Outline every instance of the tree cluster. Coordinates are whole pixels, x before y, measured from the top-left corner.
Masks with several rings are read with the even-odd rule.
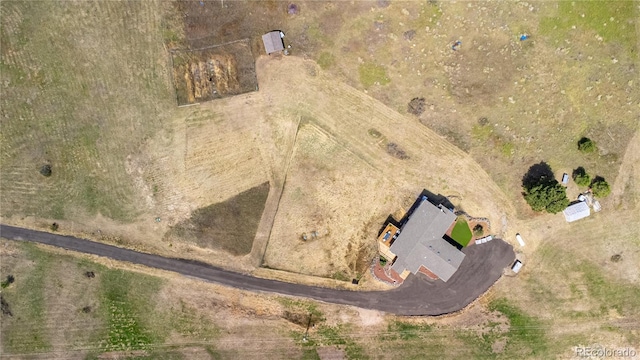
[[[592,179],[590,175],[586,171],[583,167],[577,167],[573,172],[573,178],[577,185],[586,187],[590,187],[593,195],[600,198],[605,197],[609,195],[611,191],[610,185],[608,183],[603,177],[597,176]]]

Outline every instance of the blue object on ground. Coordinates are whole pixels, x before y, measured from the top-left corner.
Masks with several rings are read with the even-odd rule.
[[[456,41],[452,46],[452,50],[457,50],[460,45],[461,45],[461,41]]]
[[[526,34],[524,34],[520,36],[520,41],[523,41],[528,39],[530,37]]]

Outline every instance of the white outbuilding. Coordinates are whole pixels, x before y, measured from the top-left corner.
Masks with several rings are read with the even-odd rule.
[[[571,222],[579,220],[589,216],[590,214],[590,209],[586,202],[581,201],[567,207],[563,212],[564,215],[567,222]]]

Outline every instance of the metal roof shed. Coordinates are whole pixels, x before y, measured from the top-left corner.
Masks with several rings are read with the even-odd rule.
[[[579,202],[574,204],[573,204],[566,208],[563,213],[567,222],[571,222],[579,220],[589,216],[590,214],[590,209],[586,202]]]
[[[283,35],[281,31],[271,31],[271,32],[264,34],[262,37],[265,48],[266,53],[269,54],[280,51],[284,50],[284,44],[282,39],[282,35]]]

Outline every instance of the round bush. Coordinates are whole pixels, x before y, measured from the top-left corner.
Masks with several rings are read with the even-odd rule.
[[[41,165],[40,171],[39,169],[40,174],[46,177],[50,177],[52,174],[52,170],[51,165],[47,164],[46,164],[42,166]]]

